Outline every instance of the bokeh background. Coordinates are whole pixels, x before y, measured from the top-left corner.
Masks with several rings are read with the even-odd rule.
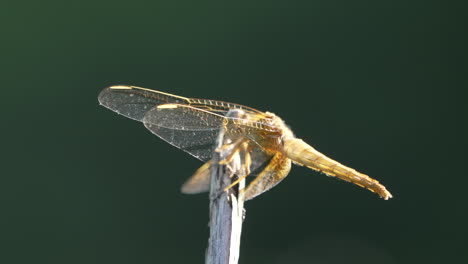
[[[179,187],[202,163],[157,138],[139,124],[98,106],[97,95],[102,88],[116,84],[138,85],[184,96],[230,101],[277,113],[290,125],[297,135],[324,153],[381,181],[394,194],[394,199],[384,201],[368,191],[298,166],[279,186],[246,204],[247,213],[243,231],[240,263],[467,263],[467,125],[467,71],[466,11],[462,1],[335,1],[164,1],[47,1],[3,2],[1,10],[1,127],[0,242],[0,263],[203,263],[208,234],[208,195],[185,196],[179,193]]]

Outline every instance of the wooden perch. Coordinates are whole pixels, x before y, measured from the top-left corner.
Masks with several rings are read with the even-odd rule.
[[[223,151],[214,151],[212,168],[211,169],[210,196],[210,221],[209,219],[210,234],[206,256],[206,264],[238,264],[241,233],[244,214],[244,194],[241,190],[245,187],[245,181],[243,180],[225,192],[224,189],[234,182],[241,171],[241,162],[239,157],[237,157],[227,164],[219,164],[219,160],[224,160],[224,155]],[[218,138],[217,144],[217,149],[221,149],[224,144],[224,134],[222,131]]]

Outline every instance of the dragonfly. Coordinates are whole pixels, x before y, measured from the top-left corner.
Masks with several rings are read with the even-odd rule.
[[[222,147],[230,153],[220,163],[227,163],[234,157],[242,156],[245,175],[241,175],[235,183],[249,175],[255,176],[244,189],[245,200],[249,200],[273,188],[289,174],[292,163],[297,164],[356,185],[375,193],[385,200],[392,198],[392,194],[378,181],[368,176],[342,164],[326,156],[302,140],[294,136],[292,131],[281,118],[274,114],[238,104],[206,99],[189,98],[140,87],[125,85],[115,85],[103,89],[97,98],[101,105],[126,117],[142,122],[147,129],[168,143],[190,154],[204,163],[182,186],[181,191],[187,194],[194,194],[209,191],[210,173],[213,162],[214,146],[217,138],[222,130],[229,143]]]

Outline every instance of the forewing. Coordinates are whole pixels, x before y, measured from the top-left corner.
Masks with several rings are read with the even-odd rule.
[[[241,109],[247,112],[261,114],[261,111],[242,105],[220,101],[204,99],[188,98],[145,88],[135,86],[119,85],[108,87],[102,90],[98,97],[99,103],[107,108],[127,117],[141,122],[147,111],[156,106],[164,104],[182,104],[187,105],[217,114],[224,115],[231,109]]]
[[[182,97],[161,92],[134,86],[126,86],[121,85],[115,86],[108,87],[102,90],[98,97],[100,104],[111,110],[127,117],[138,121],[142,121],[146,113],[155,106],[171,103],[184,104],[189,102],[189,98]]]

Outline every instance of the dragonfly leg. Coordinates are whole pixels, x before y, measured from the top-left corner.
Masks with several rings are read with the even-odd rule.
[[[226,191],[227,191],[236,185],[241,181],[247,177],[249,175],[247,174],[244,175],[240,177],[235,181],[223,190]]]
[[[230,148],[231,150],[229,155],[228,155],[222,160],[218,163],[224,165],[229,163],[232,162],[232,161],[236,154],[238,154],[240,150],[240,147],[243,142],[243,138],[240,138],[236,140],[236,142],[229,144],[225,144],[216,150],[217,151],[219,152],[224,151],[229,151]]]
[[[251,171],[250,170],[252,162],[251,156],[250,153],[249,146],[248,142],[244,142],[243,147],[244,145],[244,172],[246,175],[250,175]]]
[[[247,141],[244,141],[241,147],[242,151],[244,154],[244,163],[241,168],[240,170],[243,175],[244,176],[239,177],[239,178],[223,190],[226,191],[238,184],[238,183],[244,179],[250,174],[251,158],[250,154],[248,150],[249,146]]]

